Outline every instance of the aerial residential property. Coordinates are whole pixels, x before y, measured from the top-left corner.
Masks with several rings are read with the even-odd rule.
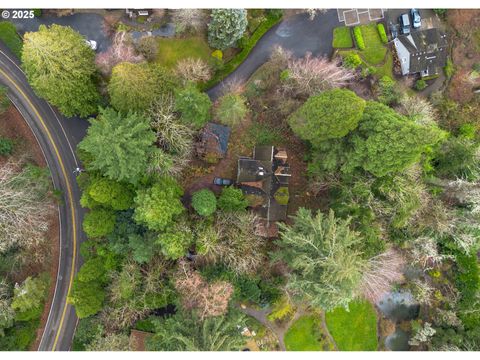
[[[304,1],[284,9],[282,3],[262,0],[254,10],[241,3],[194,3],[172,2],[84,5],[65,2],[64,8],[54,8],[45,0],[33,4],[3,3],[0,25],[0,348],[3,358],[38,355],[37,351],[91,352],[86,356],[103,357],[99,352],[139,352],[140,357],[214,356],[250,356],[253,351],[272,358],[280,351],[291,357],[334,356],[319,352],[341,352],[348,357],[359,356],[356,352],[393,351],[423,352],[412,356],[433,357],[445,350],[463,358],[480,350],[480,9],[402,8],[403,3],[361,4],[368,8],[324,8],[325,4]]]

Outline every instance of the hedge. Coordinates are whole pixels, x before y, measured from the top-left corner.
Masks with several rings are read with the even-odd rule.
[[[365,45],[361,30],[362,29],[358,26],[357,26],[355,27],[354,28],[354,35],[357,46],[360,50],[364,50],[365,49]]]
[[[377,29],[379,33],[381,40],[384,44],[388,43],[388,40],[384,26],[382,23],[378,23],[380,24],[377,24]]]
[[[200,85],[201,90],[209,89],[215,85],[226,77],[232,72],[246,59],[253,48],[260,39],[266,32],[280,21],[282,17],[275,14],[271,14],[273,15],[268,15],[266,20],[260,24],[250,38],[244,41],[244,46],[241,52],[239,53],[226,64],[222,69],[217,72],[211,80],[204,84]]]
[[[18,34],[17,34],[15,26],[9,22],[0,21],[0,40],[20,59],[21,55],[23,44],[22,40]]]

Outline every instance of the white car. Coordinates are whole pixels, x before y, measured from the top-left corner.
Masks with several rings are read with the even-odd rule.
[[[85,42],[92,50],[96,51],[97,49],[97,42],[93,40],[85,40]]]

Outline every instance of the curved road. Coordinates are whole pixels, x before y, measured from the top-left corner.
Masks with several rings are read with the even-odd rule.
[[[63,202],[59,205],[60,229],[60,257],[54,297],[44,332],[38,350],[69,350],[71,345],[77,321],[74,308],[66,303],[66,297],[71,287],[73,278],[79,267],[79,245],[84,239],[81,224],[84,212],[79,203],[81,194],[72,171],[79,165],[74,152],[78,143],[85,135],[88,124],[84,119],[66,119],[60,115],[45,101],[37,97],[28,83],[18,62],[9,50],[0,41],[0,82],[9,88],[9,97],[28,123],[41,147],[49,166],[55,188],[63,192]],[[260,66],[268,60],[273,46],[278,45],[291,51],[295,56],[303,56],[307,51],[315,55],[329,56],[332,51],[332,32],[334,27],[342,25],[338,22],[336,10],[330,10],[310,21],[305,13],[287,18],[271,29],[260,39],[247,58],[237,69],[216,86],[206,92],[213,100],[221,95],[224,84],[232,80],[246,81]],[[98,15],[93,15],[96,21],[90,22],[88,13],[53,19],[49,22],[70,26],[85,36],[96,39],[92,31],[97,35],[102,32]],[[38,29],[39,23],[25,24],[21,31]],[[102,38],[98,38],[100,44],[108,47],[108,41]]]
[[[62,201],[59,207],[60,229],[60,255],[54,296],[45,329],[38,350],[69,350],[77,321],[73,307],[66,304],[66,298],[71,286],[73,278],[79,266],[78,255],[79,245],[84,236],[81,230],[81,224],[83,213],[82,209],[79,205],[80,193],[72,170],[78,166],[78,161],[75,156],[74,138],[67,135],[70,128],[66,126],[65,119],[56,113],[47,102],[38,98],[29,85],[16,59],[4,45],[0,42],[0,82],[8,87],[8,95],[14,105],[22,115],[32,130],[43,152],[49,167],[55,188],[62,191]]]

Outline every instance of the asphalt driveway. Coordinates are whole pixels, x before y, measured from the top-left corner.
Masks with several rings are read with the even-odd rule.
[[[103,19],[102,15],[91,13],[75,13],[77,14],[60,17],[48,16],[44,15],[40,17],[31,19],[9,19],[16,27],[18,32],[22,35],[26,32],[37,31],[40,25],[47,25],[56,24],[71,27],[90,40],[94,40],[97,42],[98,52],[105,51],[110,46],[111,42],[107,35],[103,32]]]
[[[330,56],[333,50],[332,46],[333,30],[336,27],[341,25],[338,20],[337,12],[334,8],[323,14],[317,15],[313,21],[310,21],[307,14],[300,14],[287,18],[271,29],[260,39],[247,58],[242,64],[223,81],[207,91],[208,94],[213,100],[220,96],[222,92],[223,84],[227,83],[232,80],[244,81],[248,79],[255,71],[259,67],[268,60],[274,46],[279,45],[288,50],[292,51],[295,56],[303,57],[306,52],[310,52],[314,55]]]

